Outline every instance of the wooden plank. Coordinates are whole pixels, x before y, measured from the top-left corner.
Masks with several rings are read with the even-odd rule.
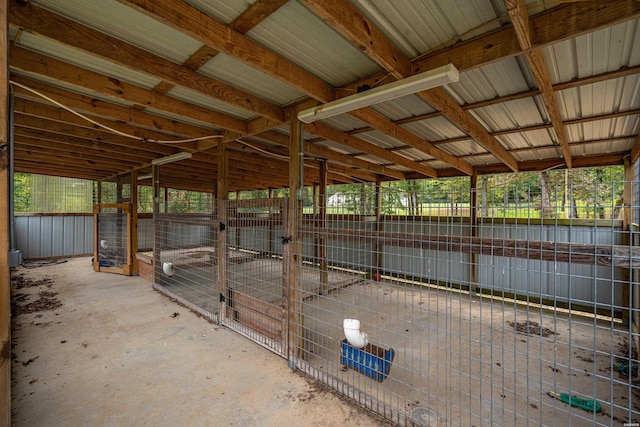
[[[278,341],[282,343],[283,333],[282,308],[275,305],[240,292],[230,289],[229,295],[231,307],[229,315],[240,323],[260,333]]]
[[[395,247],[412,248],[506,257],[546,261],[561,262],[636,269],[640,267],[640,247],[633,247],[621,245],[605,245],[579,244],[563,242],[487,238],[388,232],[379,232],[328,228],[322,229],[306,227],[302,232],[306,236],[315,237],[321,235],[326,239],[357,242],[365,244],[379,244]]]

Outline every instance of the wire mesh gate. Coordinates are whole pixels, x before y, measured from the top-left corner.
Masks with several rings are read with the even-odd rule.
[[[96,204],[93,209],[94,213],[94,254],[93,265],[94,271],[116,273],[130,275],[132,263],[131,242],[131,204]]]
[[[286,198],[278,199],[238,200],[223,200],[220,219],[221,227],[226,234],[226,244],[222,249],[221,264],[222,286],[220,290],[223,302],[224,312],[221,318],[223,324],[281,355],[286,353],[286,305],[284,276],[287,266],[283,254],[283,245],[287,243],[287,239],[283,237],[286,221]]]

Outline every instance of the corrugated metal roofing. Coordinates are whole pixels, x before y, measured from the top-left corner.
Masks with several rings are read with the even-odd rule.
[[[503,0],[426,0],[416,1],[352,0],[347,4],[357,9],[408,58],[451,56],[455,62],[457,48],[464,49],[464,59],[478,59],[460,74],[460,81],[444,86],[444,92],[463,109],[442,112],[413,94],[371,107],[388,121],[370,124],[346,114],[323,120],[322,124],[347,133],[415,161],[452,175],[452,166],[414,148],[394,132],[394,124],[475,167],[510,169],[503,153],[489,152],[485,140],[491,138],[519,162],[563,161],[562,152],[546,106],[526,58],[504,46],[505,54],[493,56],[494,42],[467,45],[463,41],[511,26]],[[246,33],[247,44],[240,49],[256,57],[219,53],[198,70],[201,75],[185,72],[192,84],[162,85],[160,79],[139,71],[135,63],[117,64],[52,40],[56,35],[38,36],[38,23],[20,34],[14,26],[9,30],[17,45],[133,85],[148,91],[149,105],[157,92],[227,115],[227,123],[205,123],[148,107],[144,112],[211,129],[247,130],[268,145],[269,132],[279,132],[277,144],[282,145],[281,135],[289,135],[288,108],[305,97],[301,89],[285,80],[311,81],[318,77],[342,96],[362,79],[384,81],[393,71],[383,69],[366,50],[381,48],[377,44],[361,50],[359,44],[368,40],[349,41],[350,34],[342,34],[297,0],[289,0]],[[640,13],[634,0],[600,1],[611,8],[621,4],[634,11],[631,20],[618,16],[614,24],[603,23],[601,28],[546,43],[542,50],[549,76],[573,157],[578,160],[585,156],[602,157],[610,153],[617,155],[605,161],[618,163],[638,142],[640,95],[640,52]],[[127,0],[35,0],[24,6],[11,1],[10,14],[41,7],[181,65],[203,46],[201,42],[170,26],[127,5]],[[255,4],[253,0],[188,0],[174,4],[176,10],[188,4],[222,24],[229,25]],[[587,9],[592,2],[525,1],[531,17],[541,11]],[[25,70],[18,73],[52,85],[79,90],[70,79],[60,81]],[[319,144],[341,154],[361,152],[328,140]],[[592,11],[574,17],[586,28],[600,18]],[[211,77],[243,91],[223,90],[218,98]],[[257,57],[264,47],[279,57],[275,63]],[[367,153],[358,157],[379,164],[391,163]],[[96,90],[82,92],[98,99],[107,98]],[[185,87],[210,87],[208,94]],[[580,80],[602,75],[602,81]],[[303,131],[304,139],[320,139]],[[148,0],[143,7],[160,0]],[[454,173],[469,173],[465,168]],[[147,70],[155,64],[144,63]],[[412,168],[396,167],[406,172]],[[163,6],[174,0],[163,0]],[[625,72],[624,77],[612,73]]]
[[[379,71],[380,67],[359,50],[307,9],[296,1],[290,1],[246,35],[326,81],[334,86],[341,86]]]
[[[60,43],[26,32],[22,32],[15,45],[43,53],[54,58],[60,59],[77,66],[86,69],[136,85],[151,90],[161,81],[159,79],[134,70],[128,67],[122,66]]]
[[[494,21],[496,15],[491,0],[470,1],[464,0],[437,0],[398,2],[393,2],[382,0],[358,0],[353,2],[361,13],[375,24],[394,44],[400,48],[407,57],[413,58],[457,37],[463,35],[462,39],[472,37],[478,33],[467,33],[478,27],[483,27],[477,31],[482,32],[499,27],[499,23]]]
[[[185,61],[202,45],[198,41],[155,20],[125,5],[113,0],[33,0],[33,3],[68,17],[78,22],[87,24],[91,27],[121,40],[142,48],[159,56],[180,64]]]

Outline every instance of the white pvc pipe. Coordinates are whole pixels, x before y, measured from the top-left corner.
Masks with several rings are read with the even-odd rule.
[[[168,276],[173,276],[175,272],[174,269],[173,263],[169,262],[164,262],[163,265],[163,272]]]
[[[356,319],[343,319],[343,325],[344,333],[348,343],[354,347],[361,348],[365,347],[368,343],[368,335],[364,332],[360,332],[360,321]]]

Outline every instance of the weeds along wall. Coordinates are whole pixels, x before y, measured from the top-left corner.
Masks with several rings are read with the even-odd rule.
[[[344,194],[341,200],[305,206],[304,214],[294,222],[301,249],[295,258],[287,255],[293,243],[288,235],[287,199],[267,199],[219,201],[217,214],[160,214],[155,216],[155,286],[194,309],[288,359],[290,364],[400,425],[613,425],[640,420],[640,388],[638,384],[638,294],[636,273],[639,255],[621,221],[615,217],[616,199],[604,206],[607,218],[600,218],[599,208],[581,206],[597,218],[480,218],[473,222],[463,204],[437,206],[438,215],[399,215],[407,204],[400,198],[390,214],[381,214],[346,201],[352,196]],[[347,341],[343,321],[356,318],[368,341],[362,348]],[[174,268],[164,271],[164,263],[170,262]]]

